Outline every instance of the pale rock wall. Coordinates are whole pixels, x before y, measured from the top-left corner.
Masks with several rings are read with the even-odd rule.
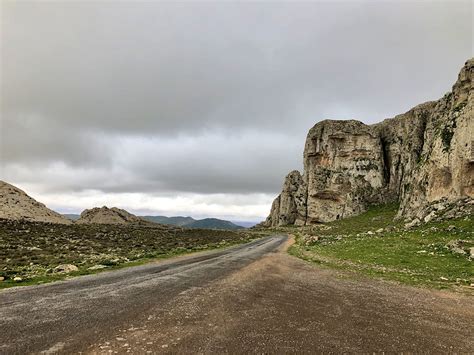
[[[354,215],[364,211],[368,204],[378,202],[380,196],[376,193],[383,185],[383,176],[382,153],[380,140],[375,131],[369,126],[357,121],[332,121],[326,120],[317,124],[309,131],[306,141],[304,155],[304,179],[307,184],[307,216],[306,223],[326,222]]]
[[[282,192],[273,203],[270,215],[262,225],[273,226],[293,224],[300,225],[327,222],[365,212],[369,205],[388,202],[400,202],[398,217],[407,220],[417,219],[426,221],[433,205],[443,208],[441,203],[453,203],[457,201],[468,201],[474,197],[474,104],[473,91],[474,59],[469,59],[462,69],[452,91],[439,100],[419,105],[405,113],[374,125],[367,125],[355,120],[340,121],[326,120],[318,123],[308,132],[304,153],[304,174],[294,171],[285,178]]]

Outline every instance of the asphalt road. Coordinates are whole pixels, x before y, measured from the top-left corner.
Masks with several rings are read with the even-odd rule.
[[[4,290],[0,292],[0,353],[7,353],[139,353],[232,353],[399,352],[469,353],[474,347],[474,301],[472,296],[400,286],[393,283],[368,279],[349,273],[320,268],[290,256],[284,252],[289,240],[283,236],[273,236],[225,250],[203,253],[121,270],[83,277],[47,285]]]
[[[201,253],[197,256],[181,258],[82,277],[75,278],[64,282],[37,286],[8,289],[0,292],[0,352],[21,354],[51,350],[67,352],[76,351],[106,335],[157,305],[165,305],[167,301],[184,291],[194,287],[200,287],[225,276],[245,266],[277,248],[287,239],[283,236],[273,236],[223,250]]]

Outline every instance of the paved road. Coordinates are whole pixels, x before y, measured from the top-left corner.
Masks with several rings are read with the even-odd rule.
[[[367,279],[350,273],[320,268],[290,256],[283,251],[289,242],[285,236],[274,236],[226,250],[207,253],[96,275],[83,277],[55,284],[0,291],[0,352],[20,354],[45,351],[51,353],[206,353],[232,353],[394,352],[469,353],[474,347],[474,298],[465,295],[400,286],[392,283]]]
[[[273,236],[230,248],[177,259],[72,279],[64,282],[32,287],[9,289],[0,292],[0,352],[21,354],[43,351],[48,349],[67,352],[78,350],[111,332],[157,305],[162,305],[184,291],[196,287],[200,287],[225,276],[245,266],[277,248],[287,239],[283,236]]]

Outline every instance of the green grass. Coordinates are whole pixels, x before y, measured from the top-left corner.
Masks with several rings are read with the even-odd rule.
[[[392,205],[372,207],[368,212],[356,217],[330,223],[324,226],[295,230],[296,242],[289,250],[290,254],[319,264],[337,268],[353,270],[366,275],[399,281],[407,284],[440,288],[463,288],[470,289],[469,285],[474,283],[474,264],[469,258],[468,249],[474,245],[474,223],[472,217],[429,223],[414,229],[405,230],[399,222],[393,222],[398,206]],[[455,253],[446,245],[452,240],[463,240],[463,246],[466,251],[463,255]]]

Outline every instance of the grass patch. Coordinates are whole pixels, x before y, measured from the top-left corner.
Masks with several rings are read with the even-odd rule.
[[[474,223],[471,216],[439,222],[433,222],[414,229],[405,230],[400,223],[393,220],[397,210],[397,205],[385,205],[371,208],[368,212],[358,216],[316,227],[294,230],[297,242],[289,249],[289,253],[303,259],[332,267],[357,271],[370,276],[399,281],[407,284],[441,288],[452,288],[466,286],[467,290],[474,281],[474,267],[469,255],[470,248],[474,246]]]

